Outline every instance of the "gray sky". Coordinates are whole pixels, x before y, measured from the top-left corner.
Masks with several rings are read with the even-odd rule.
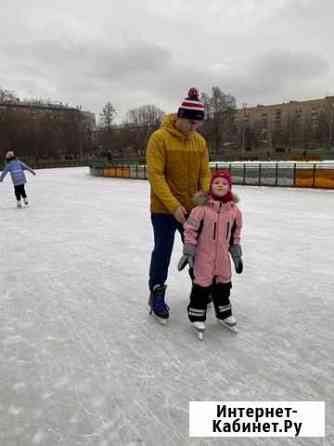
[[[166,112],[175,111],[189,87],[194,86],[209,94],[212,85],[217,85],[225,92],[235,96],[239,105],[245,102],[249,105],[277,103],[294,99],[298,100],[316,98],[334,94],[334,62],[332,57],[334,0],[276,0],[272,2],[268,0],[97,0],[91,3],[80,0],[0,0],[0,87],[15,91],[21,98],[36,97],[62,101],[98,113],[107,101],[113,102],[121,120],[129,109],[152,103]]]

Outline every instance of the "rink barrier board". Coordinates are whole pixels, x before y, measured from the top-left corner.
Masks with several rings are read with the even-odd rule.
[[[219,166],[220,169],[224,168],[229,170],[233,178],[234,184],[239,185],[269,186],[286,187],[319,188],[334,189],[334,168],[328,168],[318,167],[314,164],[306,167],[293,167],[276,166],[246,165],[236,165],[228,164],[223,167]],[[90,166],[90,174],[94,176],[140,179],[147,179],[147,167],[144,165],[130,165],[126,166]],[[210,167],[212,173],[216,171],[217,167]]]
[[[129,178],[130,176],[130,167],[126,166],[114,166],[116,167],[111,167],[103,169],[103,176],[108,177],[122,177]]]
[[[322,170],[316,170],[315,172],[311,170],[303,170],[297,171],[296,176],[296,187],[306,187],[325,188],[334,189],[334,169],[324,169]]]

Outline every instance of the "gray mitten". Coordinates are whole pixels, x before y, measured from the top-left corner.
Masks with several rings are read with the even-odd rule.
[[[193,268],[194,266],[194,259],[196,250],[195,246],[189,244],[185,244],[183,250],[183,254],[181,258],[178,263],[178,270],[180,271],[184,269],[187,264],[189,264],[189,268]]]
[[[235,267],[236,273],[241,274],[243,270],[242,253],[241,246],[239,245],[231,245],[229,249],[233,262]]]

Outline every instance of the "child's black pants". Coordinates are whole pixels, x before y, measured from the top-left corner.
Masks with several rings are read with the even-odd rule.
[[[200,321],[206,321],[206,313],[209,296],[211,296],[215,309],[216,317],[219,319],[224,319],[232,315],[230,300],[230,290],[232,286],[231,282],[227,283],[213,283],[211,286],[205,287],[193,283],[190,298],[190,302],[187,308],[188,312],[188,316],[191,322]]]

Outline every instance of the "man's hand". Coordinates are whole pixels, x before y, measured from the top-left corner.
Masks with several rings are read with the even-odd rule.
[[[184,224],[186,220],[187,212],[185,208],[181,206],[175,211],[174,216],[177,221],[183,225]]]

